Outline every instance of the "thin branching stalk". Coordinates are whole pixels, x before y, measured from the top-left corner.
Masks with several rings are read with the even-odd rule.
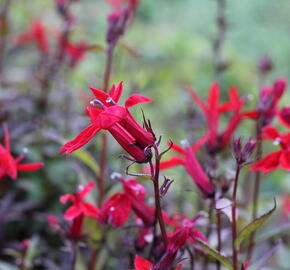
[[[217,226],[217,243],[218,241],[217,249],[220,254],[222,248],[221,233],[221,216],[219,210],[216,210],[216,218],[217,222],[216,220]],[[216,269],[219,270],[221,269],[221,266],[220,261],[217,260],[216,263]]]
[[[225,15],[226,5],[226,0],[216,0],[217,2],[217,8],[216,23],[218,32],[214,41],[213,46],[214,67],[215,73],[215,79],[219,84],[221,81],[221,76],[226,67],[226,63],[223,61],[222,54],[222,47],[224,43],[226,35],[227,27],[226,19]]]

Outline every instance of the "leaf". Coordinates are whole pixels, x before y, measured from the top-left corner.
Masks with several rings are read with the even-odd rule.
[[[87,47],[88,52],[89,51],[96,52],[104,52],[105,50],[103,46],[99,45],[95,44],[97,45],[91,45]]]
[[[242,241],[252,234],[252,232],[261,227],[272,214],[275,211],[276,207],[276,201],[274,198],[274,207],[269,211],[263,215],[259,217],[242,229],[242,230],[239,235],[235,240],[235,247],[238,249]]]
[[[96,173],[97,176],[99,173],[99,165],[98,167],[97,163],[93,157],[85,150],[80,150],[79,148],[79,150],[72,152],[72,155],[79,159],[81,161],[85,164]]]
[[[19,269],[19,268],[11,264],[4,262],[5,261],[0,261],[0,269],[3,270],[15,270]]]
[[[201,240],[196,238],[193,238],[196,243],[197,244],[201,247],[208,252],[209,256],[210,255],[219,261],[226,266],[229,270],[233,270],[233,267],[231,263],[226,257],[221,254],[216,250],[208,246],[208,244]]]

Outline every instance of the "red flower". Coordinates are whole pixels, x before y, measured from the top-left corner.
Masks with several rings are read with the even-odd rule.
[[[46,54],[48,53],[48,49],[47,32],[44,26],[41,21],[37,20],[36,19],[31,25],[29,30],[25,33],[17,37],[16,42],[17,45],[24,45],[31,42],[36,42],[38,48],[41,53]]]
[[[208,130],[208,146],[210,152],[215,152],[220,150],[224,148],[230,140],[233,133],[242,119],[244,114],[240,112],[246,100],[240,98],[237,89],[233,86],[229,91],[229,95],[230,101],[223,104],[219,104],[219,85],[215,82],[211,87],[208,96],[208,101],[206,105],[189,86],[185,88],[191,96],[195,103],[200,107],[204,114],[207,120]],[[230,111],[233,112],[229,122],[224,132],[220,134],[218,130],[219,124],[219,118],[220,114]]]
[[[267,173],[280,167],[286,170],[290,170],[290,132],[285,134],[280,134],[274,127],[270,126],[266,126],[263,130],[263,138],[273,140],[276,144],[280,145],[281,149],[281,150],[271,153],[266,156],[251,166],[250,170],[258,170],[264,172],[262,173]]]
[[[136,179],[130,179],[126,180],[122,178],[119,180],[123,183],[124,192],[117,193],[111,196],[104,204],[101,209],[99,220],[103,224],[109,223],[114,227],[119,227],[123,225],[128,219],[130,215],[132,208],[135,213],[142,221],[144,225],[149,226],[153,224],[154,220],[154,210],[147,206],[144,202],[146,195],[145,189],[142,185],[138,184]]]
[[[13,157],[11,153],[9,135],[8,129],[6,125],[3,125],[4,133],[4,147],[1,143],[0,146],[0,180],[2,180],[6,175],[13,179],[14,181],[17,177],[17,171],[34,171],[39,169],[43,167],[45,165],[42,163],[32,163],[20,164],[20,162],[24,159],[24,155],[23,154],[16,158]]]
[[[247,112],[246,116],[253,119],[258,119],[261,121],[261,125],[264,126],[269,125],[272,121],[274,117],[277,113],[277,109],[278,103],[281,97],[285,91],[287,86],[287,82],[286,82],[285,78],[279,78],[274,82],[272,87],[268,87],[266,86],[262,87],[260,93],[258,106],[256,110],[254,111]]]
[[[205,196],[208,197],[212,196],[214,192],[214,186],[205,173],[195,156],[195,152],[206,140],[208,136],[205,136],[193,146],[189,147],[183,148],[175,144],[172,145],[172,150],[179,154],[183,157],[175,156],[166,161],[162,161],[160,164],[160,169],[163,170],[180,165],[184,166],[187,172],[192,178],[192,179]],[[148,171],[147,167],[145,171]]]
[[[74,139],[63,146],[60,152],[65,152],[68,154],[84,145],[98,133],[102,129],[108,130],[123,148],[139,163],[146,162],[151,158],[151,150],[146,148],[155,142],[155,137],[150,127],[146,122],[145,125],[147,130],[143,129],[135,120],[129,112],[128,108],[142,102],[148,102],[152,100],[138,95],[133,95],[128,98],[125,103],[125,108],[115,103],[120,99],[122,91],[122,82],[116,87],[114,84],[109,93],[109,95],[100,90],[92,88],[92,90],[97,99],[91,102],[92,106],[86,107],[91,120],[91,125],[85,129]]]
[[[73,237],[79,237],[81,234],[81,230],[83,223],[84,216],[95,218],[97,218],[99,214],[99,210],[97,207],[90,203],[86,202],[83,201],[84,197],[93,190],[95,183],[96,182],[90,181],[86,186],[82,187],[80,191],[77,192],[76,195],[72,194],[66,194],[61,196],[60,198],[60,202],[64,204],[68,201],[71,201],[73,204],[66,211],[64,215],[64,218],[68,220],[72,220],[73,221],[71,229],[69,235]]]
[[[68,220],[73,220],[77,217],[82,214],[85,216],[96,218],[97,217],[99,213],[99,209],[92,204],[87,202],[83,201],[84,197],[93,190],[95,183],[96,182],[91,181],[85,186],[80,189],[81,190],[76,193],[76,195],[72,194],[66,194],[61,196],[60,198],[60,202],[64,204],[68,201],[71,201],[73,204],[66,211],[64,215],[64,218]]]

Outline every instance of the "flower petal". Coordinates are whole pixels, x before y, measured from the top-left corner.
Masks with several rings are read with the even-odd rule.
[[[119,100],[122,94],[123,87],[123,83],[122,81],[118,84],[117,88],[115,84],[112,87],[109,92],[110,97],[117,103]]]
[[[219,99],[219,87],[218,83],[213,83],[211,86],[210,90],[209,91],[208,100],[208,104],[209,110],[216,110],[218,105]]]
[[[250,170],[258,170],[264,172],[262,173],[267,173],[278,168],[280,161],[280,157],[282,153],[282,151],[278,151],[267,155],[267,156],[257,162],[250,167]]]
[[[185,88],[195,103],[206,113],[208,109],[206,104],[199,98],[190,86],[185,86]]]
[[[100,213],[99,218],[101,223],[104,224],[108,223],[112,225],[114,227],[119,227],[123,225],[127,220],[128,219],[131,212],[131,204],[126,194],[122,193],[117,193],[110,197],[104,204],[100,211]]]
[[[136,105],[140,103],[145,103],[153,101],[149,98],[136,94],[135,94],[133,95],[132,95],[127,99],[125,103],[125,107],[128,108]]]
[[[87,183],[77,194],[77,196],[80,201],[83,200],[83,199],[86,195],[92,191],[95,185],[95,182],[93,181],[91,181]]]
[[[170,146],[171,146],[171,149],[176,152],[182,155],[185,155],[186,154],[186,150],[180,146],[176,144],[172,144],[171,142],[166,143]]]
[[[288,170],[290,170],[290,151],[282,151],[282,153],[280,159],[280,165],[283,169]]]
[[[75,196],[72,194],[64,194],[66,195],[62,195],[59,200],[62,204],[65,204],[68,200],[74,202],[76,201]]]
[[[8,152],[10,152],[10,146],[9,133],[8,129],[7,124],[3,124],[4,136],[4,141],[5,147]]]
[[[103,111],[103,110],[96,108],[95,108],[91,106],[87,106],[87,108],[86,109],[92,123],[94,123],[98,117],[100,113],[104,112]]]
[[[127,115],[127,112],[125,108],[121,106],[117,105],[116,105],[106,108],[106,110],[99,114],[94,123],[95,124],[99,127],[103,129],[109,129],[111,126],[120,121]]]
[[[80,205],[84,215],[90,217],[97,218],[99,214],[99,209],[97,207],[90,203],[85,202],[81,202],[83,203],[80,203]]]
[[[72,220],[79,216],[82,212],[81,208],[75,205],[72,205],[72,206],[68,208],[64,214],[64,218],[67,220]]]
[[[101,130],[99,127],[94,124],[92,124],[79,133],[76,138],[68,142],[61,148],[60,153],[62,153],[66,152],[66,154],[68,154],[78,149],[87,143]]]
[[[268,125],[263,128],[263,134],[262,134],[264,139],[268,139],[275,140],[275,139],[280,137],[280,135],[276,128],[273,127],[269,125]]]
[[[141,258],[143,257],[136,256],[134,262],[134,264],[135,270],[150,270],[153,265],[150,261],[146,261],[148,260]]]
[[[38,170],[44,167],[44,163],[37,162],[35,163],[31,163],[21,164],[17,164],[16,167],[18,171],[33,171]]]
[[[98,100],[102,102],[106,107],[109,104],[105,101],[109,98],[111,97],[108,94],[101,90],[93,88],[90,88],[90,89]]]
[[[160,162],[160,170],[164,170],[170,168],[180,165],[183,165],[184,163],[184,159],[179,157],[173,157],[169,159],[170,160]]]

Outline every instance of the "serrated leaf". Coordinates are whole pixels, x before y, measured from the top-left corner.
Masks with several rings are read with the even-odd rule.
[[[274,207],[269,211],[263,215],[259,217],[245,227],[244,227],[235,241],[235,247],[238,249],[242,241],[251,235],[252,231],[253,232],[262,226],[272,214],[275,211],[276,207],[276,200],[274,200]]]
[[[212,248],[206,243],[199,239],[195,238],[194,237],[195,242],[206,251],[207,251],[209,255],[210,255],[219,261],[226,266],[229,270],[233,270],[233,267],[231,263],[226,257],[221,254],[216,250]]]
[[[85,164],[96,173],[97,176],[99,173],[99,166],[98,166],[96,161],[87,151],[83,150],[78,150],[76,151],[75,151],[71,154],[74,156],[84,163]]]

